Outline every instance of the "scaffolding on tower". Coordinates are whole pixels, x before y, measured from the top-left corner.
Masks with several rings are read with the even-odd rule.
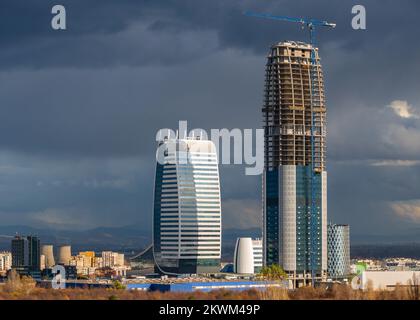
[[[335,28],[337,24],[326,21],[308,18],[299,18],[284,16],[273,15],[269,14],[246,11],[243,15],[254,17],[276,20],[298,23],[309,30],[311,50],[310,82],[311,92],[311,128],[310,132],[311,146],[311,194],[310,217],[310,258],[311,278],[312,286],[314,286],[317,266],[317,230],[318,228],[316,198],[316,185],[315,181],[317,176],[323,169],[317,166],[317,157],[315,153],[316,136],[317,132],[315,130],[315,112],[319,111],[321,107],[320,100],[319,88],[318,65],[316,59],[316,27],[324,27]]]

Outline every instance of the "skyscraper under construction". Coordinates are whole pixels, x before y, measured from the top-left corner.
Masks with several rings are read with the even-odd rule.
[[[327,192],[326,153],[326,112],[323,77],[318,50],[310,45],[301,42],[287,41],[272,46],[267,58],[263,112],[263,118],[265,134],[265,167],[263,180],[264,240],[264,259],[266,265],[279,264],[289,275],[296,285],[308,283],[312,279],[325,279],[327,267]]]

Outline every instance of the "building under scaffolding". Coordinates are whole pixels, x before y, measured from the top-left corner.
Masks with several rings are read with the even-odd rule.
[[[313,273],[317,280],[325,279],[327,267],[327,205],[326,140],[326,110],[322,69],[317,49],[313,50],[311,45],[299,42],[287,41],[272,46],[267,59],[263,113],[263,118],[265,133],[265,167],[263,187],[264,193],[264,256],[266,265],[275,264],[281,265],[294,281],[293,285],[308,284]]]

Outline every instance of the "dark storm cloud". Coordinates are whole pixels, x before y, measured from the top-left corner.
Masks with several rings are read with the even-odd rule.
[[[394,226],[401,232],[416,220],[417,209],[420,205],[417,183],[420,170],[416,160],[420,158],[420,123],[418,117],[403,117],[388,106],[395,101],[420,113],[419,72],[418,14],[420,7],[419,1],[254,1],[209,1],[61,0],[67,11],[67,31],[53,31],[50,26],[52,1],[4,0],[0,5],[0,177],[0,218],[5,223],[32,223],[81,227],[86,226],[140,223],[149,224],[151,215],[155,142],[154,136],[158,129],[166,127],[177,129],[178,120],[189,120],[189,128],[259,128],[261,124],[260,106],[262,102],[265,56],[271,43],[287,39],[308,40],[308,33],[293,24],[242,16],[244,10],[327,19],[337,23],[336,30],[320,30],[318,37],[325,76],[328,106],[329,218],[336,222],[351,223],[354,233],[387,232]],[[260,201],[261,197],[260,177],[246,177],[242,167],[225,166],[221,170],[224,223],[228,226],[259,226],[261,221]],[[364,3],[367,10],[367,31],[356,31],[351,28],[351,6]]]
[[[155,135],[159,129],[167,127],[177,129],[179,120],[188,120],[190,129],[201,127],[206,129],[215,128],[237,128],[258,126],[254,119],[259,116],[258,104],[260,94],[244,88],[262,88],[262,82],[252,75],[263,67],[263,61],[253,57],[243,57],[238,62],[236,54],[220,53],[202,60],[183,65],[168,67],[122,68],[92,70],[68,69],[35,71],[20,71],[0,74],[0,78],[4,84],[0,89],[0,116],[3,120],[3,124],[0,128],[0,144],[4,149],[40,154],[49,154],[70,156],[102,156],[153,155]],[[234,115],[245,109],[251,111],[247,117],[234,119]],[[226,86],[225,81],[237,82],[237,86]],[[207,121],[203,121],[203,109],[207,112]],[[219,117],[222,109],[227,117]],[[249,67],[243,68],[244,63],[249,63]]]
[[[380,49],[388,41],[395,43],[403,43],[411,40],[416,30],[406,32],[411,28],[417,28],[415,23],[420,5],[414,1],[404,1],[397,5],[392,1],[364,1],[368,14],[368,31],[364,35],[354,32],[350,26],[352,1],[344,1],[334,4],[329,1],[268,1],[264,2],[248,1],[211,1],[175,0],[171,1],[103,0],[92,0],[88,2],[79,0],[65,0],[60,3],[67,7],[68,30],[61,32],[53,31],[50,26],[51,15],[50,11],[55,1],[36,1],[10,0],[2,2],[0,13],[1,29],[0,33],[1,55],[3,68],[18,67],[73,66],[92,67],[113,64],[146,65],[152,63],[175,63],[194,58],[193,55],[182,58],[182,43],[177,45],[177,35],[193,31],[198,32],[214,31],[217,35],[220,47],[247,49],[264,54],[268,45],[279,39],[293,38],[307,39],[307,32],[302,32],[298,25],[281,22],[245,17],[242,12],[249,9],[257,11],[294,16],[307,16],[329,19],[337,22],[338,26],[333,32],[322,30],[318,36],[326,44],[332,41],[339,42],[346,50],[359,51],[368,48]],[[159,41],[161,50],[152,50],[148,54],[149,42],[155,37],[164,37],[164,41]],[[122,36],[134,28],[136,34],[128,38]],[[397,53],[398,46],[389,46],[388,49]],[[210,53],[203,51],[199,55]],[[139,30],[136,26],[145,27]],[[414,51],[407,51],[409,55]]]

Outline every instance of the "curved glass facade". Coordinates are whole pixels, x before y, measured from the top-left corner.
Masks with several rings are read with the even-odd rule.
[[[220,267],[221,245],[221,215],[220,188],[217,156],[214,144],[210,141],[190,139],[177,139],[162,141],[158,149],[163,153],[163,163],[158,163],[156,168],[153,239],[154,243],[154,254],[157,271],[164,273],[207,273],[218,272]]]

